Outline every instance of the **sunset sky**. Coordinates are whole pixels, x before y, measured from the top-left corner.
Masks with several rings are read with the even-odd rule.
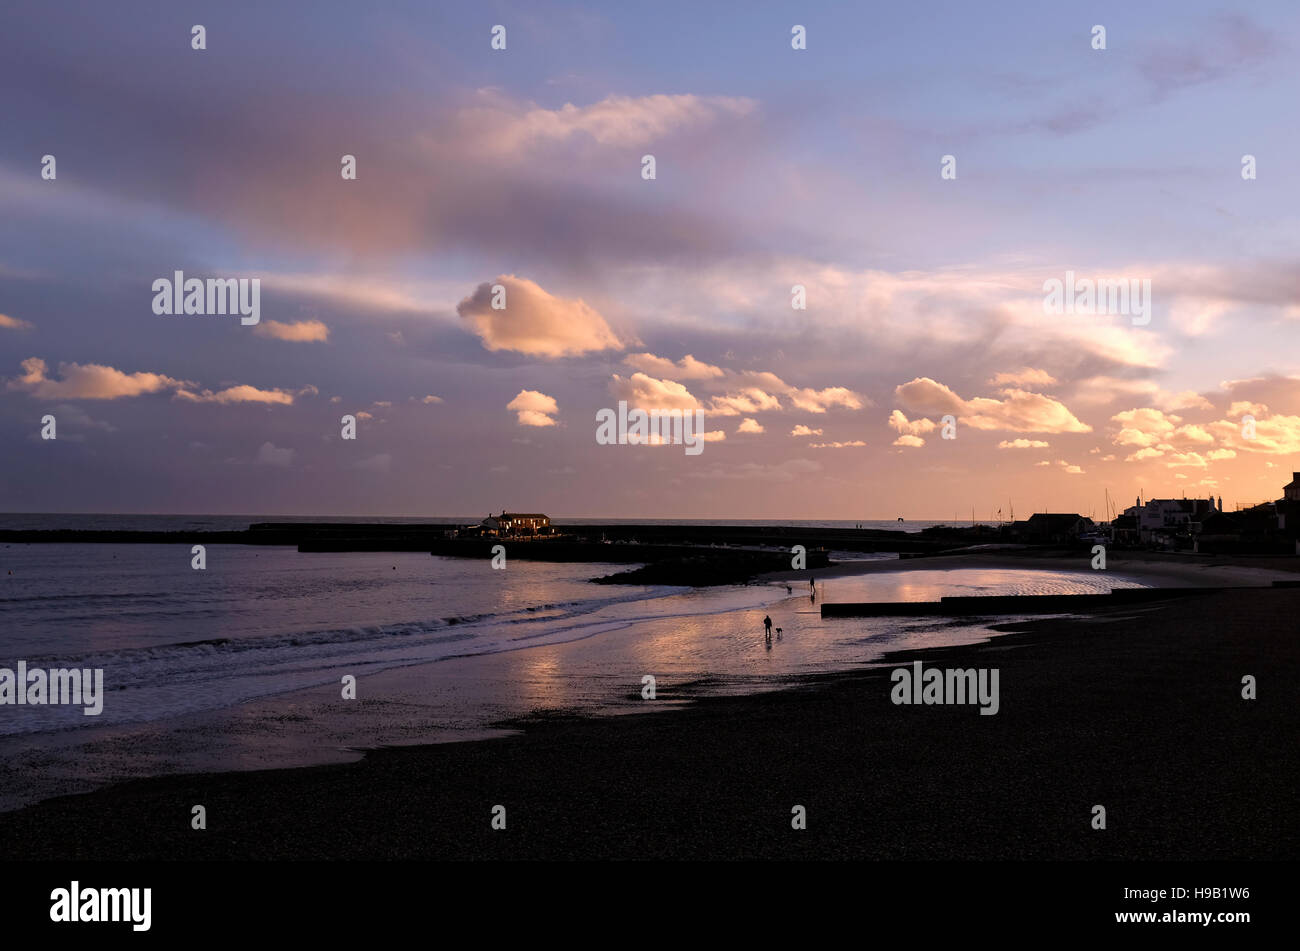
[[[0,47],[0,511],[408,515],[479,515],[504,508],[571,516],[790,518],[985,518],[995,509],[1103,512],[1103,497],[1223,495],[1227,504],[1276,498],[1300,462],[1300,5],[1179,3],[637,4],[419,3],[6,3]],[[705,409],[706,449],[597,445],[595,413],[624,399],[633,406]],[[261,278],[261,321],[152,313],[154,279],[185,276]],[[1044,313],[1044,283],[1077,276],[1151,280],[1152,320]],[[342,414],[358,416],[358,439],[340,439]],[[791,25],[807,26],[807,50],[791,49]],[[495,283],[508,289],[506,311],[487,304]],[[342,155],[357,156],[357,180],[341,179]],[[191,25],[205,25],[207,49],[191,50]],[[958,418],[956,439],[939,438],[942,415]],[[55,415],[58,439],[39,438],[43,415]],[[494,24],[507,27],[507,49],[489,48]],[[1091,48],[1093,24],[1106,26],[1107,50]],[[43,155],[57,157],[57,179],[41,179]],[[807,287],[807,310],[791,308],[794,284]],[[956,179],[940,178],[942,156],[956,157]],[[1243,180],[1242,156],[1255,156],[1258,179]],[[1242,438],[1242,415],[1257,418],[1256,439]],[[644,154],[655,155],[657,178],[641,178]]]

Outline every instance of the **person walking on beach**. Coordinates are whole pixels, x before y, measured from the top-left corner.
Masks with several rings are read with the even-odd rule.
[[[764,623],[765,633],[765,639],[767,647],[771,648],[772,632],[772,625],[773,623],[770,616],[765,616],[763,623]]]

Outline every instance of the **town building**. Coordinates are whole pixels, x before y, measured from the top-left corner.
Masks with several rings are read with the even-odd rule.
[[[1199,530],[1200,523],[1210,514],[1222,511],[1222,499],[1216,501],[1212,496],[1207,499],[1149,499],[1144,504],[1140,498],[1136,500],[1137,504],[1125,510],[1123,514],[1134,518],[1139,543],[1164,547],[1180,547],[1179,541],[1189,537]]]
[[[1029,519],[1016,521],[1011,524],[1009,532],[1012,538],[1029,543],[1049,544],[1058,544],[1074,541],[1080,535],[1093,529],[1094,525],[1092,519],[1073,513],[1035,513]]]
[[[479,526],[481,534],[502,537],[511,536],[515,537],[551,534],[553,530],[548,516],[540,513],[511,513],[503,511],[500,515],[490,515],[481,521]]]

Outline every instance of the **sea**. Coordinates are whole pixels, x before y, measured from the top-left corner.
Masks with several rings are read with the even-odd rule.
[[[1086,593],[1145,584],[1138,578],[1093,572],[986,568],[890,570],[797,583],[757,583],[709,588],[594,585],[590,579],[628,569],[626,564],[509,561],[502,571],[487,561],[437,557],[421,553],[300,553],[293,547],[208,544],[205,570],[194,570],[189,544],[0,543],[0,668],[103,670],[103,712],[89,717],[80,705],[0,705],[0,810],[129,778],[169,773],[296,766],[352,760],[373,748],[501,736],[517,717],[669,711],[702,695],[779,689],[812,674],[870,666],[889,650],[968,643],[990,637],[1003,618],[949,620],[930,618],[821,619],[818,607],[823,600],[931,600],[954,594]],[[275,516],[43,515],[0,515],[2,529],[238,530]],[[900,528],[892,521],[730,521],[708,524]],[[889,562],[896,554],[830,553],[833,561]],[[364,520],[473,525],[476,517]],[[770,648],[762,633],[765,614],[779,630]],[[903,522],[909,532],[937,522]],[[672,520],[643,520],[642,524],[688,524]]]

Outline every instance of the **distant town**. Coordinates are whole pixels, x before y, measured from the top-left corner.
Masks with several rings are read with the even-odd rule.
[[[1135,503],[1108,521],[1099,521],[1074,513],[1036,513],[1028,518],[994,525],[975,525],[960,530],[968,534],[1011,542],[1040,545],[1085,544],[1101,543],[1120,548],[1194,552],[1212,554],[1300,554],[1300,472],[1293,472],[1293,480],[1284,487],[1280,499],[1236,506],[1234,512],[1225,511],[1222,498],[1136,498]],[[953,531],[955,527],[937,526],[922,533],[939,534]]]

